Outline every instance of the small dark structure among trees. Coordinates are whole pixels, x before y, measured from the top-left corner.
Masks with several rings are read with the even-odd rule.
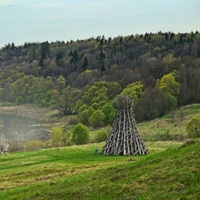
[[[123,96],[118,97],[114,105],[116,109],[116,117],[113,124],[112,130],[110,131],[108,139],[105,146],[103,148],[102,153],[106,155],[140,155],[147,154],[149,153],[142,139],[139,134],[137,129],[133,111],[133,101],[132,99],[128,97],[123,95]]]

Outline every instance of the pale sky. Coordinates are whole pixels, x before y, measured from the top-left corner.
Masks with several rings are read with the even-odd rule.
[[[147,32],[157,33],[158,31],[167,32],[169,31],[177,33],[189,32],[198,30],[200,33],[200,0],[0,0],[0,48],[6,44],[14,42],[17,45],[21,45],[26,42],[63,41],[67,41],[81,39],[86,39],[104,35],[106,38],[111,37],[116,37],[120,35],[127,36],[127,35],[144,34]]]

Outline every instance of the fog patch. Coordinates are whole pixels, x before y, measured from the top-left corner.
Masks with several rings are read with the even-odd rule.
[[[16,145],[15,150],[20,150],[20,146],[21,146],[26,142],[32,140],[41,140],[43,141],[48,139],[48,135],[49,133],[43,126],[42,128],[41,122],[30,117],[14,114],[4,113],[0,113],[0,148],[2,149],[9,145]]]

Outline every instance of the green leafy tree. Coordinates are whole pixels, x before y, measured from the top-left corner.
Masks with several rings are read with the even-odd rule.
[[[107,89],[105,88],[101,88],[98,92],[97,96],[93,98],[91,103],[95,103],[100,104],[102,102],[107,102],[108,100],[107,94],[105,93],[107,93]]]
[[[156,45],[158,44],[162,44],[163,43],[165,39],[163,35],[159,34],[156,34],[151,37],[151,42]]]
[[[63,143],[64,141],[64,146],[68,146],[71,145],[72,141],[71,142],[72,138],[72,132],[71,131],[67,131],[64,135],[63,140],[64,138]]]
[[[89,133],[87,127],[80,123],[76,125],[73,130],[72,140],[75,144],[80,145],[80,144],[84,144],[88,143],[89,139]]]
[[[105,130],[100,130],[96,133],[95,138],[95,142],[97,142],[97,143],[106,141],[108,138],[108,132]]]
[[[107,96],[107,91],[106,87],[98,87],[95,85],[92,86],[92,87],[87,90],[83,97],[83,102],[86,104],[90,106],[93,103],[97,103],[103,99],[100,97],[103,97],[105,99]],[[96,102],[97,100],[98,102]]]
[[[106,117],[104,113],[100,110],[96,110],[98,111],[95,111],[89,119],[89,124],[93,127],[98,128],[96,127],[101,127],[105,125],[104,120],[105,122]]]
[[[17,97],[20,96],[23,98],[25,103],[35,103],[39,105],[48,105],[49,101],[50,103],[51,96],[49,91],[53,86],[52,79],[51,81],[49,77],[48,76],[46,80],[42,77],[39,78],[32,75],[26,75],[18,79],[11,84],[11,90],[10,94],[12,99],[15,100],[16,100]]]
[[[134,82],[126,86],[123,90],[121,94],[126,95],[130,97],[135,101],[137,102],[143,92],[144,84],[140,81],[136,82]]]
[[[33,75],[29,75],[25,76],[19,79],[11,84],[11,96],[14,100],[17,96],[19,96],[23,97],[24,101],[27,102],[31,102],[31,95],[33,87],[32,87],[34,84],[36,80],[37,79],[38,81],[38,78],[35,78]]]
[[[161,79],[157,81],[157,83],[156,87],[160,90],[164,92],[168,92],[170,94],[174,96],[177,96],[179,94],[180,90],[180,83],[176,81],[175,76],[176,76],[175,72],[174,72],[164,75]]]
[[[75,104],[76,106],[76,101],[77,101],[82,97],[83,93],[82,91],[76,88],[73,88],[68,86],[68,87],[63,90],[62,93],[61,98],[61,102],[63,102],[63,106],[65,110],[65,113],[68,114],[74,114],[76,113]]]
[[[104,119],[105,125],[112,125],[113,122],[115,117],[115,110],[112,104],[111,103],[107,103],[102,107],[101,111],[102,109],[102,111],[105,115],[105,121]]]
[[[61,112],[65,115],[71,115],[76,113],[75,104],[76,106],[76,101],[77,101],[81,98],[82,94],[82,91],[78,89],[68,86],[63,90],[61,94],[56,90],[54,90],[52,94],[52,98],[51,102],[53,107]]]
[[[89,119],[95,111],[96,110],[91,107],[89,107],[89,108],[84,110],[81,112],[79,112],[78,117],[81,123],[86,124],[84,125],[89,125]]]
[[[51,145],[55,147],[62,146],[63,146],[63,140],[64,136],[63,131],[61,127],[54,127],[53,126],[52,131],[50,134],[50,141]]]
[[[171,111],[175,110],[177,107],[177,101],[176,97],[170,94],[170,93],[159,91],[158,94],[156,101],[157,99],[158,112],[159,113],[158,117],[162,116],[170,112]]]
[[[172,62],[176,60],[176,58],[174,58],[173,54],[169,53],[171,54],[167,54],[162,60],[163,63],[167,66],[169,66]]]
[[[66,81],[64,77],[63,76],[59,76],[56,81],[57,85],[57,89],[60,93],[65,87]]]
[[[81,72],[77,78],[76,82],[76,86],[79,88],[81,88],[85,86],[89,83],[90,83],[91,79],[93,78],[93,74],[91,70],[87,69],[85,69],[82,73]]]
[[[200,115],[195,115],[197,116],[192,117],[188,123],[187,122],[186,128],[187,134],[189,138],[195,138],[200,137]]]
[[[176,72],[173,72],[166,75],[165,75],[159,80],[158,80],[155,88],[157,91],[158,89],[159,97],[162,103],[160,103],[160,111],[161,115],[168,113],[170,111],[174,110],[177,106],[177,97],[180,91],[180,83],[176,81],[175,76],[176,76]]]
[[[114,82],[110,82],[100,81],[99,82],[95,82],[92,87],[89,88],[85,93],[81,101],[77,101],[76,108],[77,111],[78,109],[78,115],[81,123],[88,125],[89,123],[89,119],[93,114],[95,111],[96,110],[101,110],[104,106],[105,105],[113,100],[113,98],[121,92],[121,87],[118,83]],[[113,113],[109,115],[110,114],[106,113],[107,117],[103,120],[105,120],[104,123],[110,123],[112,120],[112,115]],[[104,111],[106,112],[106,110],[104,107]]]
[[[84,96],[83,97],[83,101],[85,104],[90,105],[95,102],[98,103],[100,101],[102,101],[102,96],[104,96],[103,98],[108,100],[109,101],[111,100],[118,95],[121,91],[122,90],[120,85],[118,83],[114,82],[98,81],[100,82],[95,82],[92,87],[91,87],[86,91]],[[97,99],[98,102],[96,102]],[[101,97],[98,97],[99,96]]]
[[[146,87],[138,103],[135,108],[135,116],[138,121],[146,120],[150,120],[155,118],[159,116],[159,110],[158,91],[151,87],[148,87],[147,89]]]

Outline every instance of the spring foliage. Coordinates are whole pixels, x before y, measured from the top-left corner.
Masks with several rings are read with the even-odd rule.
[[[200,137],[200,115],[195,115],[197,116],[192,117],[188,123],[187,122],[186,129],[187,133],[189,138],[195,138]]]
[[[194,103],[200,103],[200,69],[200,33],[197,31],[189,33],[179,33],[177,34],[170,32],[147,33],[138,35],[121,36],[107,39],[103,36],[81,40],[66,42],[62,42],[58,41],[50,43],[48,41],[41,43],[26,43],[18,47],[14,43],[5,45],[0,51],[0,101],[9,102],[16,102],[17,104],[28,103],[32,103],[42,106],[51,106],[59,110],[65,115],[79,115],[81,124],[89,125],[89,119],[94,112],[83,113],[83,105],[86,111],[92,108],[95,112],[99,109],[103,111],[106,116],[106,122],[109,117],[101,108],[107,103],[112,103],[113,99],[123,91],[123,93],[133,98],[135,102],[136,115],[136,119],[142,120],[153,119],[169,112],[178,106]],[[83,117],[87,114],[87,118]]]
[[[72,140],[75,144],[79,145],[80,144],[84,144],[88,143],[89,139],[89,133],[87,127],[80,123],[76,125],[73,130]]]

